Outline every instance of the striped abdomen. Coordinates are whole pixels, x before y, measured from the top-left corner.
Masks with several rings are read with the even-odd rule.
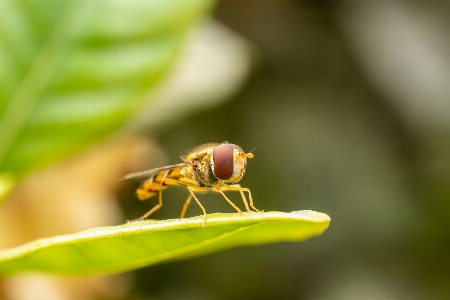
[[[155,175],[144,181],[141,185],[136,191],[137,197],[141,200],[145,200],[152,197],[157,194],[161,190],[163,190],[171,186],[176,185],[180,185],[176,181],[180,176],[180,172],[181,168],[179,167],[172,169],[163,171]]]

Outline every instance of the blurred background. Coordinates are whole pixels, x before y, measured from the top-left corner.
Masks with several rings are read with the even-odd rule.
[[[42,204],[26,204],[33,213],[28,225],[15,219],[13,210],[23,212],[25,195],[48,194],[48,188],[63,177],[77,185],[50,193],[67,203],[77,202],[80,214],[65,218],[66,233],[95,226],[116,224],[141,215],[155,204],[151,201],[140,202],[134,197],[135,183],[119,185],[114,181],[126,173],[179,162],[179,156],[201,143],[229,141],[254,154],[241,185],[251,189],[256,207],[268,211],[314,210],[328,214],[332,220],[329,228],[323,235],[301,243],[286,243],[234,249],[190,260],[156,265],[106,279],[95,278],[89,286],[80,279],[36,279],[35,275],[17,276],[2,286],[4,299],[27,299],[22,287],[37,282],[35,289],[45,287],[63,299],[112,299],[447,299],[450,295],[450,111],[450,3],[443,1],[291,1],[287,0],[245,1],[222,0],[212,10],[212,18],[203,21],[191,32],[179,60],[147,109],[143,109],[116,137],[77,156],[25,179],[2,208],[0,223],[12,236],[4,246],[14,246],[34,238],[63,232],[59,223],[51,232],[46,210],[41,217],[36,212]],[[182,188],[164,191],[165,206],[153,216],[158,219],[177,217],[187,194]],[[207,212],[234,212],[218,195],[200,195]],[[192,204],[187,216],[201,215],[201,210]],[[19,227],[33,226],[33,233],[23,234]],[[78,210],[61,206],[61,211]],[[98,171],[87,178],[83,177],[94,170]]]

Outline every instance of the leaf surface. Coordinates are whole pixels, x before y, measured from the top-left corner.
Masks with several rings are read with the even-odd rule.
[[[293,213],[272,212],[233,214],[216,214],[208,215],[208,228],[202,228],[203,216],[184,219],[177,219],[161,221],[150,220],[135,222],[113,227],[101,227],[74,234],[43,239],[39,240],[11,249],[0,251],[0,274],[5,275],[33,271],[67,275],[104,274],[123,272],[166,261],[185,259],[239,246],[257,245],[285,241],[301,241],[319,235],[328,228],[330,219],[326,214],[310,211],[298,211]]]

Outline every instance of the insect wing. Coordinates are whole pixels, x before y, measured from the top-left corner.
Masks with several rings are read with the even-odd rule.
[[[189,164],[184,163],[180,163],[180,164],[171,165],[152,169],[140,172],[132,173],[125,176],[121,181],[134,180],[141,180],[149,178],[154,175],[164,171],[171,170],[176,168],[183,167],[187,166]]]

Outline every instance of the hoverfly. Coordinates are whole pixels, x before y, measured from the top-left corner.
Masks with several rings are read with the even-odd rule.
[[[254,206],[251,193],[248,188],[242,188],[238,183],[244,175],[246,170],[247,159],[255,156],[251,153],[245,153],[242,148],[237,145],[226,142],[220,144],[212,143],[202,145],[195,148],[185,156],[182,156],[183,163],[152,169],[146,171],[129,174],[124,177],[123,180],[140,179],[146,179],[136,191],[137,197],[141,200],[146,200],[158,194],[158,203],[150,210],[146,214],[135,220],[141,220],[145,219],[162,207],[162,191],[167,188],[173,186],[185,186],[189,191],[189,195],[183,206],[180,217],[183,218],[193,197],[203,212],[204,218],[203,227],[206,227],[206,211],[196,196],[194,192],[199,192],[214,191],[220,193],[231,206],[241,214],[242,212],[224,193],[224,191],[239,191],[247,211],[251,211],[245,196],[244,192],[248,192],[250,203],[250,207],[257,212],[261,212]]]

